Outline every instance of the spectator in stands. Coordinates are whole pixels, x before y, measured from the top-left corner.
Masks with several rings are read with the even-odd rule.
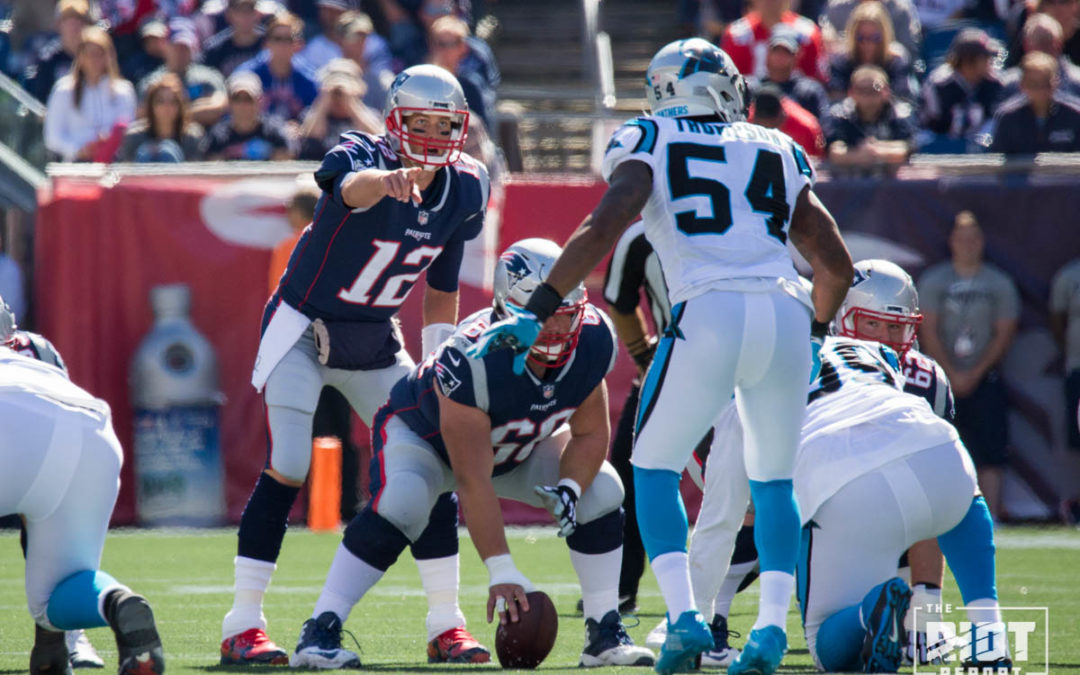
[[[894,40],[893,25],[883,5],[876,0],[870,0],[859,5],[851,15],[845,30],[846,47],[843,53],[835,54],[830,61],[829,94],[837,99],[842,98],[849,89],[851,75],[859,65],[877,65],[886,72],[893,97],[914,103],[917,93],[917,83],[912,72],[911,61],[905,48]]]
[[[337,24],[340,19],[350,8],[349,0],[317,0],[318,22],[320,29],[319,34],[310,39],[299,54],[311,70],[317,71],[334,59],[342,56],[342,52],[337,31]]]
[[[321,74],[320,93],[305,115],[300,131],[299,159],[321,160],[338,141],[342,133],[352,129],[378,135],[384,130],[381,114],[367,107],[362,100],[364,84],[360,78],[359,67],[349,59],[335,59],[325,66]]]
[[[456,16],[446,15],[433,22],[429,33],[430,55],[431,62],[453,73],[461,84],[469,107],[470,115],[477,115],[488,129],[493,129],[496,98],[495,87],[488,81],[485,70],[478,59],[466,60],[470,52],[470,46],[467,41],[470,35],[468,24]]]
[[[749,82],[752,94],[763,84],[774,84],[789,98],[820,120],[827,113],[830,102],[824,86],[817,80],[806,76],[795,69],[799,51],[798,37],[794,30],[784,24],[778,24],[774,28],[768,43],[768,50],[765,57],[766,75],[760,80],[750,77]]]
[[[127,162],[172,162],[195,161],[202,159],[205,151],[205,138],[203,130],[198,124],[191,122],[186,95],[182,83],[175,74],[167,73],[150,86],[144,105],[145,115],[128,127],[117,160]]]
[[[727,27],[742,17],[745,9],[745,3],[741,0],[701,0],[692,4],[700,6],[694,19],[697,29],[685,36],[701,35],[715,44],[719,44]]]
[[[955,426],[973,458],[978,474],[979,485],[996,520],[1001,514],[1001,485],[1003,468],[1007,463],[1007,394],[998,367],[1008,351],[1016,332],[1020,308],[1018,291],[1013,281],[1000,269],[984,260],[984,236],[977,220],[969,210],[958,213],[949,240],[952,259],[933,266],[924,272],[917,285],[924,320],[919,331],[920,344],[925,353],[936,360],[946,372],[955,396],[956,417]]]
[[[144,99],[150,86],[165,74],[170,72],[178,76],[184,85],[191,107],[192,119],[207,128],[221,118],[228,105],[223,77],[215,69],[193,62],[199,50],[199,40],[192,23],[185,20],[175,20],[170,24],[169,38],[165,53],[166,59],[165,64],[145,77],[138,84],[140,99]]]
[[[396,61],[397,70],[425,62],[428,52],[428,37],[431,25],[440,17],[454,14],[461,16],[457,2],[453,0],[378,0],[377,4],[388,25],[387,36],[391,51]]]
[[[1080,12],[1080,0],[1038,0],[1036,7],[1037,13],[1044,13],[1056,19],[1062,27],[1063,39],[1063,53],[1073,64],[1080,65]]]
[[[895,166],[905,162],[910,154],[915,130],[915,124],[909,103],[892,99],[886,74],[879,66],[865,65],[857,68],[851,79],[847,98],[833,105],[822,124],[827,146],[827,159],[837,166],[861,167]]]
[[[231,75],[227,83],[229,95],[229,111],[227,116],[211,129],[207,151],[207,158],[213,160],[246,160],[253,161],[290,159],[290,151],[284,134],[277,121],[261,112],[263,89],[259,77],[252,72],[240,70]]]
[[[1000,46],[981,29],[964,29],[957,34],[950,47],[946,62],[932,71],[922,89],[920,110],[922,127],[937,136],[920,148],[925,152],[967,152],[987,130],[1001,95],[1002,84],[990,61],[998,54]]]
[[[995,117],[992,131],[993,137],[990,152],[1030,155],[1042,152],[1080,152],[1080,102],[1061,93],[1057,61],[1047,54],[1034,52],[1025,55],[1020,67],[1022,72],[1020,83],[1022,95],[1008,101],[1001,106]]]
[[[366,86],[363,102],[372,109],[381,111],[384,106],[386,94],[395,76],[391,68],[391,58],[388,45],[382,38],[374,33],[374,27],[370,17],[366,14],[359,12],[348,12],[341,16],[336,29],[344,58],[350,59],[360,67],[363,81]]]
[[[135,116],[136,100],[132,85],[120,76],[114,46],[107,32],[96,26],[84,27],[71,72],[56,83],[48,98],[44,124],[45,147],[65,161],[110,161],[119,145],[125,127]]]
[[[825,141],[820,124],[815,116],[783,93],[777,85],[769,83],[759,87],[750,110],[750,122],[769,128],[778,129],[788,135],[802,146],[810,156],[820,157],[824,154]]]
[[[1080,450],[1080,426],[1077,419],[1077,411],[1080,406],[1080,257],[1067,264],[1054,275],[1051,285],[1049,322],[1054,338],[1064,353],[1065,363],[1066,440],[1068,446],[1074,450]]]
[[[25,317],[27,308],[24,282],[20,266],[9,254],[2,236],[3,229],[0,227],[0,302],[6,303],[16,318]]]
[[[251,71],[259,78],[266,94],[263,100],[264,111],[282,123],[300,121],[305,109],[313,103],[318,93],[315,74],[297,55],[303,44],[303,22],[292,13],[282,12],[274,16],[267,28],[265,43],[267,49],[254,59],[240,66],[238,70]]]
[[[224,13],[228,27],[207,38],[203,55],[203,63],[219,71],[223,77],[228,77],[242,64],[256,57],[261,52],[265,30],[260,23],[260,13],[256,10],[256,0],[230,0]]]
[[[765,55],[767,43],[776,25],[785,24],[793,28],[799,41],[800,49],[797,68],[804,74],[826,83],[825,62],[826,58],[820,28],[812,21],[790,10],[791,0],[751,0],[752,9],[743,17],[730,25],[724,33],[721,46],[731,57],[742,74],[761,78],[766,75]]]
[[[1063,42],[1061,25],[1049,14],[1038,13],[1028,19],[1023,28],[1023,48],[1026,53],[1042,53],[1047,54],[1057,61],[1061,93],[1075,97],[1080,97],[1080,67],[1065,58],[1062,53]],[[1007,101],[1020,93],[1021,68],[1015,67],[1004,72],[1001,78],[1003,83],[1002,102]]]
[[[922,40],[922,26],[919,20],[917,11],[911,0],[880,0],[890,18],[893,28],[895,41],[901,44],[911,58],[918,54]],[[845,32],[852,13],[866,0],[830,0],[819,19],[824,39],[830,51],[842,51],[847,40]]]
[[[57,29],[59,34],[41,48],[36,59],[27,69],[24,75],[24,86],[27,91],[43,102],[47,99],[55,83],[62,77],[68,74],[81,41],[82,30],[92,24],[90,6],[87,0],[62,0],[57,6]]]
[[[167,25],[162,20],[152,17],[143,23],[139,30],[141,41],[138,49],[128,54],[121,64],[121,70],[127,80],[138,84],[148,75],[164,65],[169,32]]]

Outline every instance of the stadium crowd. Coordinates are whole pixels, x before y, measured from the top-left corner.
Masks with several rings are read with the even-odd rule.
[[[321,159],[344,129],[382,132],[382,108],[388,87],[400,70],[421,63],[435,63],[453,72],[463,85],[473,117],[470,127],[471,152],[490,161],[492,152],[485,128],[492,124],[499,71],[489,46],[473,34],[475,23],[470,3],[447,0],[381,0],[361,3],[348,0],[178,0],[67,0],[39,2],[17,1],[0,5],[0,16],[7,13],[6,31],[0,34],[0,67],[46,105],[44,140],[52,158],[62,161],[177,162],[199,160],[242,160]]]
[[[47,105],[45,143],[54,158],[66,161],[144,161],[320,159],[344,128],[380,131],[382,104],[394,75],[412,64],[433,63],[452,71],[462,83],[472,112],[470,149],[490,163],[499,71],[491,48],[474,33],[484,5],[466,0],[72,0],[35,2],[15,0],[0,6],[10,20],[0,46],[0,66]],[[843,167],[902,165],[912,153],[995,153],[1080,152],[1080,0],[746,0],[683,0],[678,8],[683,32],[710,38],[728,52],[749,80],[755,101],[753,120],[787,131],[813,155]]]

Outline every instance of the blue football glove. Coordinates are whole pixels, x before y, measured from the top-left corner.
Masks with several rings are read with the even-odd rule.
[[[513,367],[514,373],[519,375],[523,374],[528,353],[542,330],[542,324],[533,313],[511,305],[506,305],[511,316],[490,326],[467,351],[467,355],[472,358],[481,358],[491,352],[508,348],[515,352]]]
[[[555,486],[536,486],[534,490],[541,500],[544,506],[556,520],[559,526],[558,537],[566,537],[572,534],[576,528],[576,504],[578,497],[574,490],[564,484]]]

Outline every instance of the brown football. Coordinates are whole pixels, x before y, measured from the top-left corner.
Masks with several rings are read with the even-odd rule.
[[[495,640],[496,651],[499,662],[503,668],[531,669],[538,667],[554,647],[558,630],[558,617],[556,609],[550,597],[542,591],[534,591],[526,594],[530,609],[527,613],[519,611],[519,620],[515,623],[500,624],[497,629]]]

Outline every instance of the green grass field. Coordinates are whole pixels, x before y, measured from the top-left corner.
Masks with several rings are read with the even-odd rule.
[[[217,666],[221,619],[231,604],[232,561],[235,551],[235,529],[203,531],[167,531],[117,530],[107,540],[102,567],[149,598],[153,605],[166,650],[169,674],[234,670]],[[1007,528],[998,534],[998,585],[1003,606],[1049,606],[1049,668],[1052,673],[1080,672],[1080,531],[1061,528]],[[365,669],[390,672],[461,670],[426,665],[424,623],[426,606],[416,570],[407,554],[356,608],[345,626],[358,638]],[[338,534],[316,534],[297,528],[290,531],[266,603],[270,637],[291,651],[303,621],[309,616],[338,543]],[[583,642],[583,625],[573,609],[578,597],[577,583],[562,541],[555,537],[553,529],[511,529],[510,542],[518,567],[553,598],[562,618],[556,648],[540,668],[549,671],[575,668]],[[22,563],[16,532],[0,533],[0,673],[25,673],[33,632],[23,593]],[[495,629],[484,623],[487,573],[463,531],[462,548],[462,605],[475,635],[491,648]],[[661,616],[663,604],[652,575],[647,573],[642,586],[640,624],[629,631],[639,643]],[[791,650],[782,669],[787,673],[813,670],[794,609],[788,618]],[[747,633],[756,613],[757,584],[736,598],[730,622],[733,629]],[[115,663],[115,647],[108,629],[94,629],[89,635],[112,670]],[[1023,672],[1043,671],[1044,626],[1032,636],[1030,669],[1022,662]],[[958,603],[960,597],[949,581],[944,600]]]

